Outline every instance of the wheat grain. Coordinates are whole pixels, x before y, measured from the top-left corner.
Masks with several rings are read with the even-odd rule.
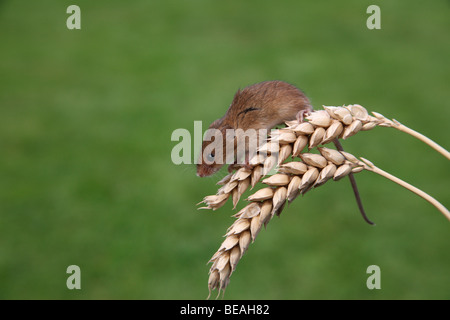
[[[262,183],[266,184],[270,186],[283,186],[288,184],[290,180],[290,176],[286,174],[281,173],[277,173],[277,174],[270,176],[270,177],[263,180]]]
[[[274,193],[273,188],[269,187],[267,187],[262,189],[261,189],[256,192],[252,195],[247,198],[248,201],[261,201],[265,200],[270,199],[272,198]]]
[[[333,120],[330,126],[327,128],[321,144],[325,144],[330,142],[332,141],[340,135],[344,129],[343,123],[337,120]]]

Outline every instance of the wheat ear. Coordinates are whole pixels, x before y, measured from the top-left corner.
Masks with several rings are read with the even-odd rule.
[[[345,107],[324,106],[324,110],[315,111],[306,118],[309,122],[298,123],[294,121],[286,123],[287,127],[282,129],[272,131],[271,136],[255,157],[249,161],[254,166],[252,170],[241,168],[225,177],[216,184],[222,185],[215,195],[206,196],[200,203],[205,203],[206,207],[198,208],[216,210],[225,204],[228,199],[232,198],[234,209],[242,195],[251,185],[252,189],[260,179],[290,156],[297,157],[307,145],[308,149],[329,143],[336,138],[346,139],[361,131],[371,130],[377,126],[392,127],[409,134],[423,141],[450,160],[450,153],[429,138],[401,124],[396,120],[390,120],[375,111],[371,113],[375,116],[370,116],[365,108],[359,105],[350,105]]]
[[[291,202],[299,195],[324,184],[330,179],[339,180],[351,172],[356,173],[366,170],[377,173],[399,184],[430,202],[444,214],[448,219],[450,215],[445,207],[432,197],[420,190],[378,168],[366,159],[359,160],[351,154],[323,147],[318,149],[320,154],[303,152],[306,146],[309,150],[332,141],[336,138],[346,139],[360,131],[369,130],[377,126],[391,126],[389,120],[374,112],[375,117],[368,115],[367,110],[358,104],[345,107],[326,107],[322,110],[312,112],[307,118],[308,122],[287,122],[287,127],[273,131],[267,141],[260,149],[260,153],[250,160],[253,169],[241,168],[222,179],[218,184],[222,186],[215,195],[207,196],[200,202],[207,205],[200,209],[219,209],[231,197],[235,208],[242,195],[250,186],[254,187],[272,168],[277,167],[276,174],[263,180],[266,187],[255,192],[246,199],[250,203],[233,216],[237,218],[225,235],[225,239],[217,251],[209,261],[212,265],[210,269],[208,284],[209,292],[218,288],[218,296],[225,291],[231,276],[250,243],[254,241],[263,226],[267,225],[274,215],[280,215],[287,201]],[[298,157],[302,160],[283,163],[289,156],[293,159]]]
[[[326,148],[320,148],[321,155],[317,154],[305,153],[301,154],[302,162],[289,162],[280,166],[277,173],[263,180],[262,183],[268,185],[246,198],[250,203],[233,216],[237,219],[228,229],[224,240],[217,251],[210,260],[212,264],[208,284],[209,292],[218,288],[218,295],[226,289],[231,275],[234,271],[239,261],[249,246],[255,239],[262,227],[267,225],[274,215],[280,215],[287,201],[291,203],[299,194],[303,194],[315,187],[319,186],[331,179],[338,180],[352,172],[356,173],[363,170],[362,165],[348,161],[343,154],[335,150]]]

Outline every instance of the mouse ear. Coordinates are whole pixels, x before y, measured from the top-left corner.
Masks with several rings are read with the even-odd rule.
[[[241,96],[241,92],[242,92],[240,88],[239,88],[235,94],[232,102],[230,105],[231,108],[231,105],[235,105],[239,103],[239,100]]]
[[[221,119],[223,118],[220,118],[212,122],[210,126],[208,127],[211,128],[219,128],[217,127],[221,126],[223,120]]]

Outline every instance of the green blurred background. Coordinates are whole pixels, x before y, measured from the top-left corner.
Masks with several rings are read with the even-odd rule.
[[[0,299],[203,299],[207,297],[208,261],[222,241],[234,213],[229,203],[216,212],[197,211],[196,203],[217,189],[215,182],[225,175],[225,169],[212,178],[197,178],[194,165],[173,165],[170,157],[173,146],[170,133],[178,127],[193,131],[193,120],[204,120],[204,127],[224,113],[237,88],[268,79],[282,79],[303,88],[316,107],[356,103],[400,121],[449,148],[450,10],[449,1],[366,1],[362,0],[328,1],[157,1],[0,1]],[[368,215],[378,225],[371,227],[360,217],[348,181],[331,182],[300,197],[263,231],[240,262],[226,292],[225,299],[450,299],[450,224],[432,205],[402,188],[368,171],[356,175]],[[449,207],[449,165],[446,159],[422,143],[393,129],[377,128],[344,141],[345,150],[373,161],[376,165],[426,191]],[[373,3],[381,7],[381,30],[366,29],[366,8]],[[66,268],[73,264],[81,267],[81,290],[66,289]],[[66,29],[67,7],[72,3],[81,7],[81,30]],[[381,290],[368,290],[366,268],[373,263],[381,267]]]

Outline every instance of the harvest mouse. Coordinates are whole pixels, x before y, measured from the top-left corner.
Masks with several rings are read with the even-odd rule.
[[[227,136],[227,129],[241,129],[245,131],[251,129],[257,130],[262,129],[269,130],[275,126],[290,120],[295,120],[297,117],[302,118],[304,113],[308,113],[313,110],[311,105],[304,93],[294,86],[282,81],[267,81],[258,83],[237,91],[231,104],[225,115],[211,124],[209,129],[218,129],[224,138],[222,142],[205,140],[203,142],[199,162],[197,165],[197,175],[201,177],[209,176],[215,173],[226,163],[230,164],[234,159],[226,159],[225,151],[220,154],[215,154],[219,151],[226,150],[225,139]],[[217,144],[211,153],[205,151],[206,148],[210,147],[214,144]]]
[[[269,130],[275,126],[291,120],[297,119],[300,123],[303,119],[303,116],[309,113],[313,110],[309,100],[301,90],[291,84],[281,81],[266,81],[254,84],[237,91],[229,108],[223,117],[214,121],[208,129],[214,129],[221,134],[222,140],[211,139],[213,138],[203,140],[199,161],[197,165],[197,176],[202,177],[209,176],[217,172],[226,163],[231,164],[234,159],[228,159],[226,150],[236,150],[238,137],[237,134],[235,139],[225,139],[229,136],[230,129],[254,130],[264,129]],[[366,216],[360,199],[358,190],[353,175],[349,175],[358,205],[363,217],[368,223],[373,224]],[[336,138],[334,142],[338,150],[343,151],[342,147]],[[227,144],[233,144],[228,147],[233,149],[227,149]],[[246,163],[248,166],[248,160],[246,157]]]

